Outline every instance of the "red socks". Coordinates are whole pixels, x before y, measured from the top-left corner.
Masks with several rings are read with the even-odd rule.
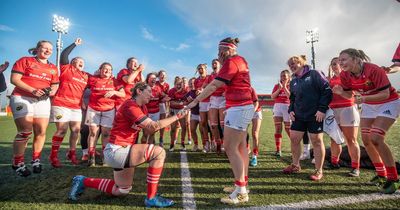
[[[19,164],[24,162],[24,155],[14,155],[13,158],[13,165],[16,166]]]
[[[398,176],[397,170],[395,166],[391,167],[386,167],[387,175],[387,180],[392,181],[397,181],[399,179]]]
[[[157,192],[158,184],[163,168],[163,167],[158,168],[154,168],[150,166],[149,167],[147,171],[147,198],[149,199],[153,198],[156,194]]]
[[[109,179],[93,178],[85,178],[83,182],[84,186],[89,188],[93,188],[109,194],[112,194],[112,190],[115,183],[114,180]]]
[[[332,154],[331,158],[331,162],[333,165],[337,165],[339,162],[339,157],[333,156]]]
[[[41,151],[34,151],[32,155],[32,160],[40,159],[41,153]]]
[[[352,162],[351,165],[352,168],[355,169],[359,169],[360,167],[360,163],[358,162]]]
[[[258,148],[253,148],[253,154],[254,156],[258,156],[259,153]]]
[[[281,151],[281,144],[282,134],[279,134],[277,133],[273,136],[275,137],[276,151]]]
[[[50,157],[51,158],[57,157],[58,152],[60,148],[61,144],[63,140],[63,137],[53,136],[52,139],[52,145]]]
[[[376,172],[378,176],[385,177],[387,176],[387,174],[384,164],[381,162],[377,163],[373,163],[373,164],[375,167]]]

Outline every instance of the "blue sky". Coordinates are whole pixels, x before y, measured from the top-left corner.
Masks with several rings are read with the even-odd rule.
[[[166,69],[169,75],[169,82],[177,75],[192,77],[198,63],[209,63],[216,57],[218,41],[228,36],[240,37],[239,52],[249,62],[252,82],[258,93],[270,93],[279,76],[279,72],[287,67],[285,62],[290,56],[304,54],[310,57],[310,47],[305,41],[305,31],[318,26],[320,33],[320,41],[315,44],[317,69],[326,71],[330,60],[342,50],[351,47],[364,50],[371,58],[373,63],[380,65],[390,65],[393,54],[400,40],[400,24],[396,24],[400,18],[400,3],[394,0],[377,1],[373,0],[343,0],[329,1],[307,0],[296,2],[289,0],[174,0],[163,1],[159,0],[136,1],[132,0],[88,0],[84,1],[72,0],[43,0],[39,1],[17,0],[2,0],[0,11],[0,63],[7,59],[12,65],[18,58],[28,55],[26,50],[35,46],[38,40],[51,40],[55,45],[57,34],[51,31],[52,17],[54,13],[69,18],[72,24],[68,34],[63,37],[64,46],[70,45],[77,37],[83,38],[83,44],[74,50],[70,57],[81,56],[86,60],[86,71],[91,72],[97,69],[100,63],[107,61],[113,64],[115,76],[124,66],[127,58],[133,56],[146,65],[145,73]],[[393,86],[400,89],[400,74],[390,75]],[[50,61],[55,62],[55,51]],[[8,79],[11,66],[5,74]]]

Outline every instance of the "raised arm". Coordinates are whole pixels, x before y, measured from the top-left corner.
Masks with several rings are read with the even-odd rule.
[[[77,38],[74,43],[73,43],[63,50],[60,56],[60,63],[61,65],[65,65],[69,64],[69,55],[75,47],[81,44],[82,44],[82,40],[81,38]]]

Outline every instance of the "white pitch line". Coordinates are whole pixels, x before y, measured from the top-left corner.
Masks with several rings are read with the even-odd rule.
[[[186,151],[182,151],[180,152],[181,158],[181,172],[182,190],[182,194],[183,194],[182,198],[183,204],[183,208],[189,210],[195,210],[196,208],[196,203],[194,197],[194,193],[191,182],[191,179],[187,155]]]
[[[266,210],[299,209],[310,209],[315,208],[332,207],[349,204],[353,204],[380,200],[393,199],[400,199],[400,190],[395,193],[390,195],[378,193],[368,194],[363,194],[345,197],[341,197],[337,198],[327,199],[312,201],[304,201],[296,203],[292,203],[276,205],[261,206],[257,207],[237,208],[235,209],[246,210]]]

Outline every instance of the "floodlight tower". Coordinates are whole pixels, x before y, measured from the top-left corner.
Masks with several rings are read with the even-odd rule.
[[[315,57],[314,42],[318,42],[319,40],[319,35],[318,28],[313,28],[315,29],[307,30],[306,33],[306,43],[311,43],[312,62],[312,66],[314,70],[315,68]]]
[[[53,18],[52,31],[53,31],[58,33],[57,44],[56,42],[57,52],[56,64],[58,69],[60,69],[60,55],[62,47],[63,43],[62,45],[61,35],[66,33],[67,35],[70,24],[70,23],[68,18],[61,17],[63,16],[54,15]]]

